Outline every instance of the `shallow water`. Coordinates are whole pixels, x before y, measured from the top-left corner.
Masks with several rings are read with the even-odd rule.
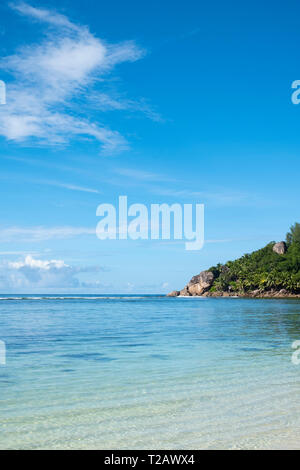
[[[0,305],[0,340],[5,341],[7,349],[7,366],[0,366],[0,449],[143,449],[256,448],[300,448],[300,415],[299,411],[300,367],[291,363],[292,342],[300,339],[300,300],[244,299],[176,299],[151,296],[76,296],[3,296]]]

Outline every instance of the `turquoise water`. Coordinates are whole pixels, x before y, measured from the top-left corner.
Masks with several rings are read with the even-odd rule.
[[[0,366],[0,449],[109,449],[300,448],[300,415],[299,411],[300,367],[291,363],[292,342],[300,339],[300,301],[293,300],[169,298],[155,297],[44,297],[18,298],[2,296],[0,302],[0,340],[7,342],[7,366]]]

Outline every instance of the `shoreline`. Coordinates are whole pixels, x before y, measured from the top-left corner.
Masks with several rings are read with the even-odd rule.
[[[188,295],[168,296],[171,297],[177,298],[196,299],[215,298],[215,299],[219,298],[246,299],[265,299],[263,300],[272,299],[276,299],[280,300],[289,299],[300,299],[300,295],[294,294],[296,295],[284,295],[286,296],[278,295],[255,295],[238,294],[232,295],[225,292],[226,293],[211,295],[196,295],[186,296]]]
[[[295,294],[287,292],[283,290],[277,291],[254,291],[246,293],[240,292],[242,293],[231,292],[225,291],[215,292],[207,291],[200,295],[195,294],[191,295],[185,293],[183,294],[179,291],[175,291],[172,293],[173,295],[168,294],[167,296],[171,297],[186,298],[237,298],[260,299],[300,299],[300,294]],[[175,294],[178,293],[178,295]]]

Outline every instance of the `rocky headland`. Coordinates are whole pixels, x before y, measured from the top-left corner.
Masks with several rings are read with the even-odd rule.
[[[261,298],[300,298],[300,224],[295,224],[287,235],[286,241],[272,242],[263,248],[252,253],[244,256],[234,261],[230,261],[225,264],[219,264],[192,277],[188,283],[183,289],[170,292],[167,297],[184,297],[191,296],[214,297],[238,297]]]

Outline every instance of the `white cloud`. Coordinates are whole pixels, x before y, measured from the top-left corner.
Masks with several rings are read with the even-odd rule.
[[[104,151],[111,152],[128,148],[127,140],[116,131],[111,130],[98,122],[93,122],[85,117],[90,95],[95,96],[94,84],[103,81],[115,66],[123,62],[134,62],[145,54],[134,42],[124,42],[116,45],[108,44],[91,34],[87,28],[73,24],[64,16],[46,9],[35,8],[25,3],[11,5],[17,12],[52,26],[44,40],[40,43],[20,48],[16,54],[3,58],[0,62],[0,67],[12,75],[15,81],[7,85],[7,105],[0,108],[0,134],[12,141],[37,143],[64,144],[78,136],[84,136],[98,141]],[[76,105],[75,98],[80,104]]]
[[[33,258],[30,254],[25,259],[17,262],[5,261],[0,264],[0,288],[3,289],[5,288],[18,290],[16,289],[56,288],[75,288],[85,286],[86,283],[82,283],[77,277],[78,274],[86,272],[96,272],[101,269],[98,267],[71,267],[62,260],[42,260]]]
[[[46,261],[38,260],[34,259],[31,255],[27,255],[29,256],[26,256],[24,261],[14,262],[8,262],[8,267],[14,269],[19,270],[23,268],[28,267],[32,269],[38,269],[48,271],[54,268],[57,269],[61,269],[70,266],[68,266],[61,260],[50,260],[52,261],[44,260]]]

